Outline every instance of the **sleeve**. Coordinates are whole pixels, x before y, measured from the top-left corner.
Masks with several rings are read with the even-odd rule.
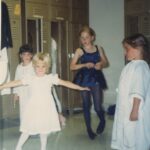
[[[29,75],[27,75],[22,78],[24,79],[21,79],[23,85],[29,85],[33,79],[33,77]]]
[[[146,95],[145,90],[146,90],[145,87],[146,84],[145,79],[146,81],[145,76],[145,71],[144,66],[137,66],[137,68],[135,68],[132,78],[131,83],[130,95],[133,100],[134,97],[138,98],[143,101],[145,98],[145,93]]]
[[[58,74],[50,74],[49,77],[51,83],[55,85],[58,85],[59,83],[59,81]]]
[[[19,74],[18,67],[19,67],[18,65],[15,73],[15,80],[18,80],[19,78]],[[13,92],[14,94],[18,94],[18,88],[20,87],[15,87],[14,89],[13,87]]]

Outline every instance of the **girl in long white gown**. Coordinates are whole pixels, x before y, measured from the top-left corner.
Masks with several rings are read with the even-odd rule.
[[[113,149],[122,150],[149,150],[150,139],[149,141],[145,135],[150,134],[150,125],[150,117],[145,117],[149,115],[150,115],[150,114],[146,114],[149,112],[150,106],[150,97],[148,97],[148,93],[150,93],[150,70],[148,65],[146,61],[146,56],[149,56],[149,47],[148,40],[141,34],[136,34],[128,37],[123,40],[123,46],[125,50],[125,56],[127,61],[129,61],[127,65],[123,68],[120,78],[119,82],[117,100],[115,115],[115,118],[113,128],[112,141],[111,146]]]
[[[6,88],[10,87],[14,87],[24,85],[29,85],[30,97],[27,104],[23,114],[22,119],[20,130],[22,133],[17,145],[16,150],[22,150],[22,146],[26,141],[28,139],[29,135],[40,134],[41,144],[41,150],[46,150],[47,138],[48,134],[52,132],[60,131],[60,125],[58,115],[52,94],[50,92],[52,85],[61,85],[70,88],[78,90],[89,90],[89,89],[85,87],[81,87],[72,83],[68,81],[61,80],[58,76],[57,74],[47,74],[50,64],[50,59],[48,54],[38,53],[33,58],[33,63],[36,75],[34,76],[27,76],[20,80],[11,81],[11,82],[4,84],[0,86],[0,90]]]
[[[60,123],[62,127],[65,127],[66,123],[66,118],[63,116],[62,111],[62,106],[59,98],[58,97],[57,90],[56,92],[56,88],[54,85],[52,88],[52,94],[54,98],[57,108],[58,114],[59,112],[59,117]],[[54,74],[56,74],[57,70],[57,44],[55,40],[53,39],[55,38],[51,38],[51,55],[52,61],[51,72]]]
[[[32,63],[33,49],[27,44],[23,45],[19,48],[19,56],[21,60],[21,61],[20,65],[19,63],[16,69],[15,76],[15,80],[21,80],[24,76],[29,75],[35,75],[35,73]],[[22,115],[24,111],[25,105],[27,104],[29,97],[29,89],[27,85],[23,86],[22,86],[14,88],[13,92],[14,94],[14,106],[15,108],[15,104],[16,100],[19,100],[20,116],[20,123],[22,120]]]

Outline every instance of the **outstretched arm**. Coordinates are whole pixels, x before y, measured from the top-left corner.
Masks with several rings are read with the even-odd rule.
[[[0,86],[0,90],[7,88],[15,87],[18,86],[22,85],[22,81],[20,80],[13,80],[15,81],[11,81],[7,83],[5,83],[1,85]]]
[[[86,87],[82,87],[73,83],[72,82],[59,79],[59,85],[61,85],[72,89],[84,91],[82,90],[88,90],[90,89]]]

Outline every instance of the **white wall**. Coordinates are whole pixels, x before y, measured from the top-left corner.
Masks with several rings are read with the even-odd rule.
[[[106,77],[108,83],[109,89],[105,92],[104,99],[104,103],[106,107],[110,104],[112,104],[116,102],[116,90],[118,83],[119,76],[123,66],[124,66],[124,62],[123,49],[121,43],[124,37],[124,0],[89,0],[89,14],[90,26],[95,30],[96,34],[96,44],[101,45],[104,49],[110,63],[110,64],[109,68],[104,69],[104,73]]]

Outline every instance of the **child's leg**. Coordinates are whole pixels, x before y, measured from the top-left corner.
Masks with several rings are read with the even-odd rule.
[[[52,89],[52,93],[57,109],[57,110],[59,114],[59,120],[62,127],[65,127],[66,123],[66,119],[65,118],[62,114],[62,107],[59,99],[55,88],[53,85]]]
[[[59,120],[62,127],[63,129],[66,125],[66,118],[61,114],[59,114]]]
[[[16,150],[22,150],[22,147],[24,143],[25,143],[29,136],[30,135],[26,133],[22,133],[20,137],[17,145]]]
[[[101,134],[104,130],[105,126],[105,112],[102,106],[103,100],[103,91],[98,83],[97,85],[91,88],[92,95],[93,97],[94,107],[97,114],[100,120],[100,122],[97,129],[97,134]]]
[[[46,150],[47,140],[48,135],[46,134],[40,134],[41,146],[41,150]]]
[[[54,98],[57,108],[59,113],[62,113],[62,107],[60,101],[56,92],[56,90],[54,86],[52,88],[52,94]]]
[[[91,125],[91,118],[90,114],[91,102],[91,93],[88,91],[82,91],[81,94],[83,102],[83,111],[86,125],[87,129],[87,132],[89,136],[89,138],[93,140],[94,138],[95,140],[96,135],[93,131]]]

